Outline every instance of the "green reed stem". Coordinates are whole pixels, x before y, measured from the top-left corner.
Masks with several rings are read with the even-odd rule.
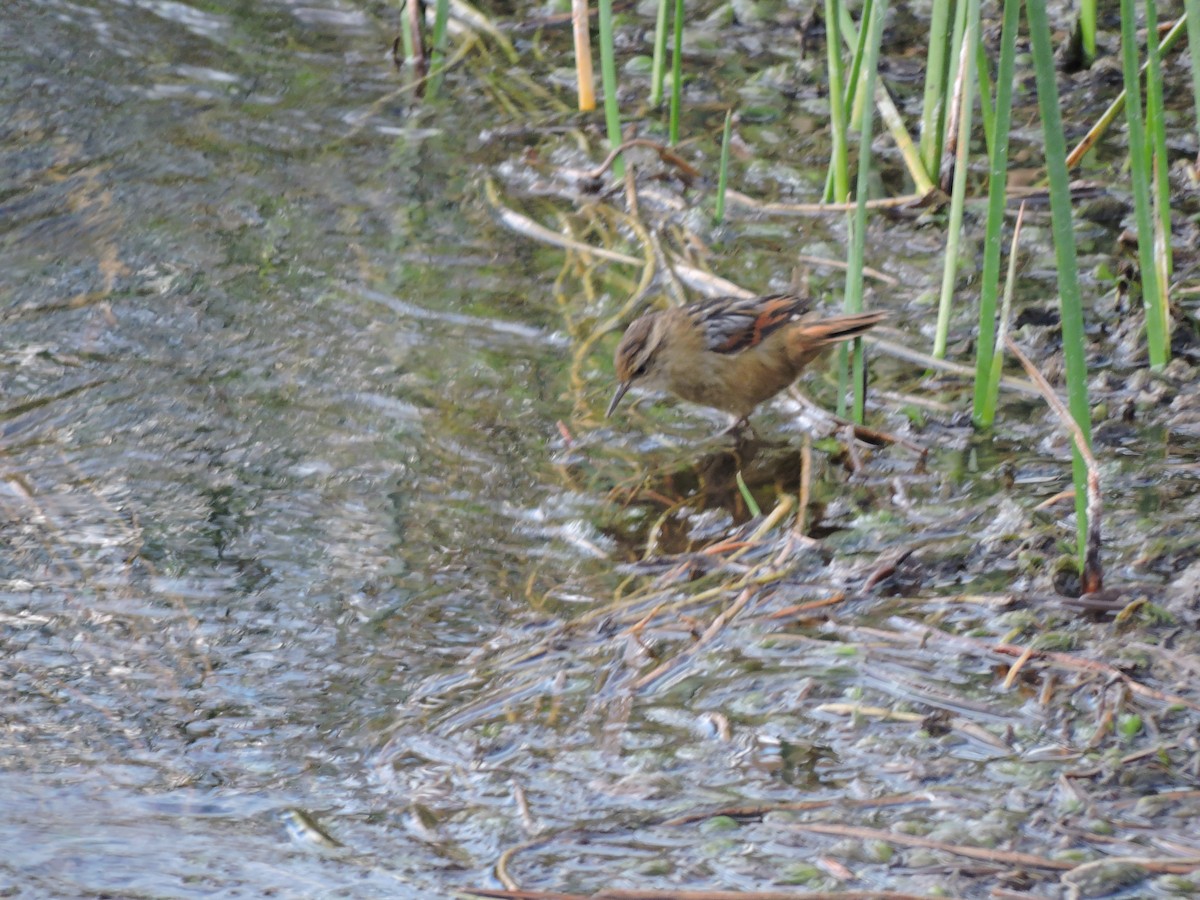
[[[935,0],[932,5],[921,124],[920,155],[926,171],[936,177],[940,163],[945,123],[948,65],[949,31],[951,0]]]
[[[666,55],[668,0],[658,0],[657,7],[652,61],[651,88],[648,104],[652,107],[658,107],[662,101],[665,76],[665,65]]]
[[[992,100],[994,88],[990,75],[990,58],[984,44],[981,40],[977,45],[976,60],[976,72],[978,93],[980,104],[981,121],[984,129],[985,149],[990,159],[994,140],[995,111],[992,106]]]
[[[1079,14],[1079,27],[1083,56],[1084,67],[1090,68],[1096,56],[1097,0],[1081,0]]]
[[[620,146],[623,140],[618,103],[618,89],[615,66],[615,49],[613,27],[612,0],[598,0],[598,9],[599,39],[606,125],[610,144],[613,148]],[[623,160],[619,156],[613,163],[612,171],[615,178],[621,178],[624,174]]]
[[[925,195],[933,191],[935,187],[920,156],[919,150],[908,134],[906,127],[884,83],[877,79],[873,99],[882,122],[889,132],[913,180],[916,193]],[[838,27],[844,42],[855,54],[852,63],[862,58],[861,46],[864,39],[845,6],[840,6],[838,13]],[[845,104],[849,105],[849,98],[858,96],[858,73],[861,66],[852,66],[851,77],[847,82],[844,94]],[[834,202],[833,171],[827,172],[825,185],[822,192],[823,202]],[[843,203],[849,198],[847,194],[838,199]]]
[[[850,127],[861,130],[864,109],[873,101],[873,97],[866,92],[866,86],[861,76],[862,70],[865,60],[869,29],[865,25],[857,32],[857,41],[852,55],[849,76],[847,80],[847,105],[849,109],[848,120]],[[841,7],[841,15],[845,17],[841,28],[846,35],[853,35],[855,31],[852,18],[844,3]],[[861,22],[866,23],[871,21],[873,0],[863,0],[861,12]]]
[[[849,196],[849,169],[847,125],[844,98],[845,87],[842,54],[842,36],[840,26],[840,0],[825,0],[826,41],[827,49],[828,93],[830,109],[831,147],[830,176],[825,198],[826,202],[845,203]]]
[[[993,351],[998,354],[1002,352],[1002,344],[995,341],[995,313],[1007,187],[1007,169],[1015,61],[1016,36],[1018,31],[1021,0],[1005,0],[996,83],[996,102],[991,131],[993,137],[989,147],[989,185],[980,299],[979,319],[973,404],[973,413],[977,426],[988,428],[994,421],[998,395],[989,390],[991,383],[999,384],[999,372],[992,372]]]
[[[725,117],[719,163],[717,192],[714,215],[714,221],[718,226],[723,222],[725,207],[725,198],[727,186],[732,124],[732,109],[729,109]]]
[[[440,88],[444,73],[440,70],[444,67],[446,35],[449,13],[449,0],[437,0],[435,8],[435,19],[433,31],[430,70],[431,75],[426,95],[427,99],[431,100],[435,98]]]
[[[1154,252],[1156,230],[1154,224],[1153,205],[1150,193],[1153,180],[1153,153],[1148,149],[1142,111],[1136,28],[1136,12],[1134,0],[1121,0],[1122,46],[1122,59],[1126,88],[1126,114],[1132,185],[1138,234],[1138,249],[1149,358],[1152,368],[1158,369],[1165,365],[1169,357],[1169,347],[1165,306],[1160,304],[1160,295],[1165,294],[1159,282],[1159,271]]]
[[[740,470],[736,472],[735,478],[739,491],[752,518],[757,518],[762,515],[760,507],[746,483]]]
[[[968,4],[960,0],[956,4],[948,50],[946,90],[949,92],[946,98],[944,133],[941,138],[943,144],[942,155],[950,127],[949,117],[951,112],[950,106],[959,76],[959,69],[963,62],[961,51],[968,19]],[[935,181],[942,182],[940,168],[935,168],[933,174]],[[942,160],[938,159],[934,164],[940,167]]]
[[[1184,0],[1185,15],[1191,64],[1194,102],[1196,111],[1197,135],[1200,139],[1200,0]]]
[[[948,232],[933,353],[938,359],[945,356],[950,318],[954,295],[959,255],[959,243],[965,206],[975,83],[975,65],[979,34],[979,0],[968,0],[966,12],[967,20],[964,30],[964,41],[959,48],[960,64],[962,71],[961,102],[957,117],[958,121],[956,155],[949,219],[947,225]]]
[[[1144,5],[1148,40],[1147,44],[1146,111],[1147,130],[1153,146],[1153,184],[1156,194],[1156,208],[1160,230],[1156,235],[1156,261],[1159,267],[1160,288],[1163,296],[1156,301],[1161,303],[1165,326],[1169,329],[1169,319],[1167,313],[1167,289],[1172,268],[1170,245],[1171,224],[1170,211],[1171,203],[1166,142],[1161,57],[1154,38],[1157,34],[1156,0],[1146,0]],[[1167,338],[1169,355],[1169,333]]]
[[[856,204],[853,218],[846,276],[844,305],[847,312],[860,312],[863,308],[863,270],[865,251],[866,222],[871,170],[874,102],[869,102],[864,106],[860,133],[855,194]],[[866,98],[873,98],[884,19],[887,8],[887,0],[874,0],[871,6],[870,20],[865,20],[861,30],[867,35],[861,75]],[[862,340],[855,339],[851,379],[854,393],[853,418],[857,423],[863,423],[865,408],[865,355]],[[847,348],[843,343],[839,352],[839,397],[838,406],[839,414],[845,414],[845,379]]]
[[[1078,425],[1086,445],[1091,446],[1090,415],[1086,378],[1085,341],[1065,143],[1058,96],[1052,39],[1044,3],[1035,0],[1026,6],[1036,77],[1039,107],[1041,113],[1050,197],[1053,238],[1056,256],[1069,410]],[[1087,468],[1081,453],[1073,445],[1072,455],[1078,541],[1077,546],[1081,561],[1085,550],[1087,530]]]
[[[416,55],[416,37],[413,33],[413,23],[416,19],[409,8],[409,4],[416,4],[419,0],[405,0],[401,5],[403,21],[400,31],[401,48],[403,52],[403,59],[407,62],[413,60]]]
[[[680,124],[682,85],[682,42],[684,13],[683,0],[676,0],[674,7],[673,31],[672,78],[672,87],[670,109],[669,143],[672,147],[678,144],[680,137]]]

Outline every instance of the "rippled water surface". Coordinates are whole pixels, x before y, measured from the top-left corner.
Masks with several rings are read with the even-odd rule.
[[[0,846],[0,890],[7,896],[446,896],[454,887],[517,884],[580,892],[614,886],[752,889],[784,884],[977,892],[1006,883],[1056,897],[1057,881],[1008,877],[1009,859],[968,871],[927,849],[902,858],[862,835],[814,839],[781,810],[683,825],[668,818],[697,809],[813,801],[835,808],[834,821],[1034,853],[1073,852],[1095,802],[1171,796],[1124,822],[1155,828],[1154,845],[1123,832],[1121,856],[1195,850],[1198,663],[1186,636],[1200,606],[1193,523],[1200,514],[1194,338],[1171,374],[1143,382],[1109,358],[1096,386],[1115,392],[1099,435],[1111,501],[1112,577],[1133,602],[1141,592],[1174,616],[1135,633],[1063,608],[1049,567],[1074,537],[1068,512],[1033,509],[1066,484],[1065,441],[1037,401],[1017,394],[994,442],[975,438],[959,416],[964,391],[889,357],[879,369],[896,389],[883,424],[932,449],[927,459],[893,446],[858,466],[830,440],[817,446],[810,540],[764,542],[730,477],[742,470],[768,513],[801,482],[800,438],[778,411],[763,413],[772,441],[736,460],[709,438],[715,423],[666,405],[632,406],[618,424],[601,422],[612,341],[587,339],[635,291],[639,274],[594,276],[591,264],[506,229],[492,203],[528,204],[553,231],[634,235],[626,222],[553,212],[557,185],[541,166],[588,164],[558,137],[572,101],[529,30],[511,33],[556,99],[513,100],[524,72],[478,50],[424,101],[388,56],[400,14],[382,4],[9,0],[0,19],[0,512]],[[833,226],[781,224],[747,216],[710,263],[725,276],[778,290],[793,274],[776,255],[803,228],[806,248],[841,255]],[[902,239],[875,233],[868,256],[903,282],[895,291],[919,313],[894,317],[890,338],[925,345],[917,286],[940,278],[940,235],[914,225]],[[1006,684],[1005,641],[1037,643],[1045,650],[1082,650],[1154,685],[1151,698],[1107,673],[1048,667]],[[809,176],[768,164],[743,167],[741,186],[770,192]],[[1116,229],[1082,225],[1088,271],[1115,245]],[[773,147],[779,139],[748,116],[745,139]],[[789,108],[789,128],[812,127],[804,96]],[[703,489],[712,500],[679,512],[674,499]],[[1029,278],[1044,284],[1046,249],[1034,253]],[[722,636],[726,606],[742,630]],[[720,50],[699,41],[697,66]],[[544,124],[545,146],[521,129]],[[656,553],[631,568],[652,535]]]
[[[460,866],[410,821],[410,808],[440,785],[400,785],[374,768],[373,755],[416,681],[454,668],[520,606],[530,543],[566,571],[582,561],[549,551],[534,516],[553,487],[539,471],[555,414],[559,340],[545,324],[537,254],[497,238],[480,206],[463,203],[464,155],[476,142],[470,91],[426,117],[403,95],[371,108],[398,85],[387,54],[390,11],[337,5],[17,2],[0,17],[3,141],[3,473],[4,774],[0,778],[4,845],[31,849],[4,859],[5,883],[45,895],[319,894],[343,888],[363,897],[446,883],[438,868]],[[292,807],[330,816],[344,848],[329,852],[286,824]]]

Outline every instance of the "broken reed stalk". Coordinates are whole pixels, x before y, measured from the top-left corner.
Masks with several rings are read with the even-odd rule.
[[[1094,146],[1122,112],[1127,98],[1126,91],[1122,90],[1092,127],[1068,155],[1067,162],[1068,168],[1073,169],[1077,167],[1085,154]],[[1195,20],[1190,16],[1181,16],[1171,27],[1158,44],[1158,54],[1163,56],[1173,48],[1187,30],[1189,34],[1189,47],[1193,46],[1190,37],[1190,25],[1194,21],[1200,21],[1200,16]],[[1140,71],[1143,75],[1148,71],[1149,61],[1143,63]],[[1194,42],[1196,47],[1200,47],[1200,38]],[[1195,0],[1185,0],[1185,4],[1197,2]],[[1195,89],[1200,94],[1200,84]],[[1193,73],[1197,72],[1197,67],[1193,66]],[[1200,32],[1199,24],[1196,31]]]
[[[572,23],[576,64],[578,104],[579,110],[585,112],[595,110],[594,76],[590,44],[588,7],[587,0],[572,0]]]
[[[811,498],[812,463],[812,438],[810,432],[804,431],[801,449],[801,466],[797,513],[793,528],[797,537],[806,537],[808,511]]]
[[[1022,201],[1013,230],[1000,313],[997,320],[994,316],[988,319],[988,323],[995,321],[996,337],[988,336],[992,349],[992,358],[987,367],[987,378],[981,403],[977,402],[974,413],[977,425],[989,429],[994,421],[998,402],[1000,382],[1003,366],[1004,341],[1007,335],[1016,280],[1016,268],[1020,238],[1026,207],[1026,201]],[[980,343],[983,343],[984,317],[981,311],[980,324]],[[978,388],[979,369],[977,365],[977,384]],[[1018,0],[1009,0],[1015,5]],[[994,296],[992,306],[994,310]]]
[[[1040,390],[1048,405],[1071,435],[1073,443],[1084,461],[1087,471],[1087,527],[1081,579],[1081,594],[1089,594],[1101,590],[1103,585],[1103,574],[1100,561],[1102,500],[1099,477],[1099,467],[1082,429],[1041,373],[1010,336],[1005,335],[1005,344]]]
[[[410,0],[405,4],[406,22],[407,28],[402,32],[403,44],[406,56],[415,62],[418,73],[422,76],[426,74],[427,60],[423,40],[423,4],[414,0]]]

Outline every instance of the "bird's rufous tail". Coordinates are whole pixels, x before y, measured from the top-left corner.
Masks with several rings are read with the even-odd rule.
[[[858,337],[886,318],[886,312],[875,311],[838,316],[798,323],[787,332],[788,351],[798,365],[816,356],[819,351],[829,345]]]
[[[788,332],[789,343],[811,347],[840,342],[859,336],[886,318],[886,313],[876,311],[839,316],[799,323]]]

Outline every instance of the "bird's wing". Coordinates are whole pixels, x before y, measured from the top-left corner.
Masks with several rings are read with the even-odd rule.
[[[704,332],[707,349],[720,353],[736,353],[759,344],[766,336],[809,311],[811,305],[808,300],[792,295],[781,294],[747,299],[729,297],[713,298],[697,302],[687,308],[688,313]]]

